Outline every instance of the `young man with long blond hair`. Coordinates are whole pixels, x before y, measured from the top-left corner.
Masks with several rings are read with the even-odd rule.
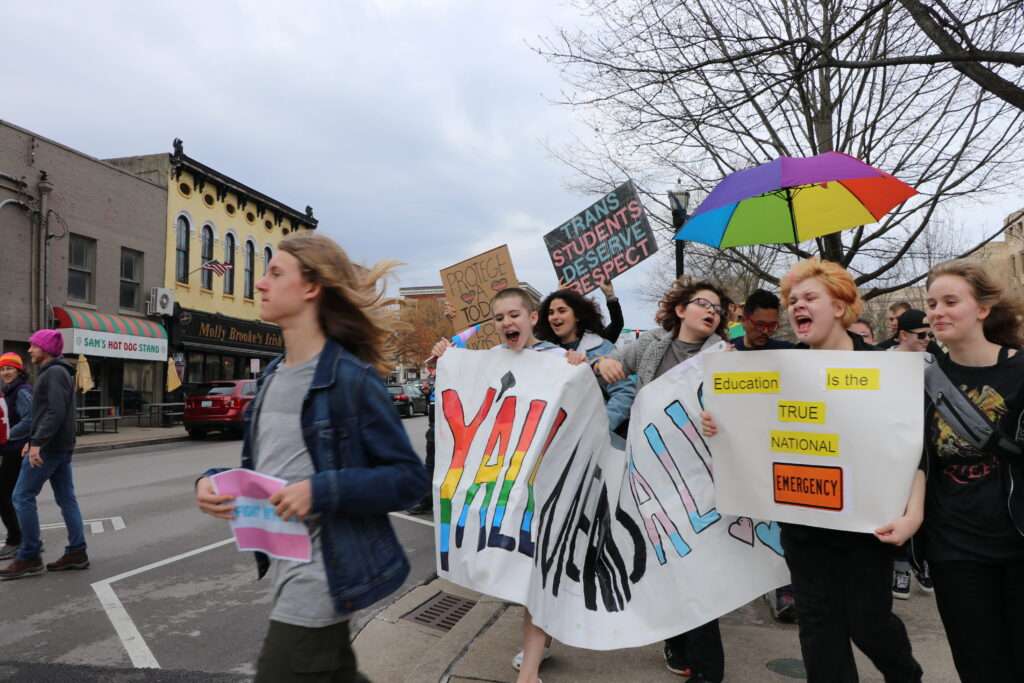
[[[256,286],[261,296],[261,319],[281,326],[286,353],[266,367],[246,421],[242,466],[289,482],[269,499],[281,520],[300,519],[308,527],[313,551],[310,563],[272,559],[257,553],[260,577],[270,568],[273,585],[273,605],[270,625],[257,665],[256,683],[321,680],[337,683],[367,680],[358,672],[347,623],[352,614],[396,590],[409,574],[409,565],[386,514],[406,508],[424,495],[429,482],[402,426],[379,373],[385,368],[384,343],[391,331],[387,303],[377,284],[396,264],[383,262],[365,271],[358,271],[338,244],[321,235],[303,234],[284,239]],[[197,505],[203,512],[226,520],[234,517],[233,497],[218,495],[208,477],[218,470],[209,470],[196,484]]]

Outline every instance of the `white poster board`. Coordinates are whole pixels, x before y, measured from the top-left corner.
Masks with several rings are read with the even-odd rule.
[[[906,352],[872,353],[866,352],[778,350],[710,355],[705,363],[704,400],[720,431],[712,440],[715,455],[716,497],[720,510],[812,526],[858,532],[871,532],[903,514],[922,452],[924,399],[922,354]]]
[[[640,391],[634,404],[626,449],[612,447],[601,393],[588,365],[570,367],[562,354],[500,349],[485,351],[448,350],[438,365],[436,438],[437,442],[434,488],[439,575],[460,585],[529,607],[535,623],[562,643],[592,649],[612,649],[645,645],[689,630],[743,605],[790,580],[781,553],[778,524],[725,516],[715,509],[710,453],[691,420],[698,412],[703,355],[682,364]]]

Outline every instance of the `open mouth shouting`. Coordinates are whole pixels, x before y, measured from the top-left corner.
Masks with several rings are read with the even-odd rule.
[[[513,328],[502,331],[509,346],[516,346],[521,338],[521,332],[516,328]]]
[[[793,319],[794,323],[794,331],[799,336],[805,336],[810,333],[813,323],[813,319],[807,312],[800,312],[795,314]]]

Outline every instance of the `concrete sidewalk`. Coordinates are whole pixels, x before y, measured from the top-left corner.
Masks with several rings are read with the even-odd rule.
[[[179,425],[171,427],[142,427],[122,425],[117,433],[111,432],[88,433],[76,437],[76,443],[75,454],[79,454],[116,449],[175,442],[189,439],[187,432],[183,426]]]
[[[523,609],[437,579],[411,591],[374,617],[356,637],[355,644],[361,670],[375,683],[447,683],[515,681],[516,674],[510,663],[520,646]],[[759,599],[721,619],[726,655],[726,683],[766,683],[805,680],[795,625],[775,624],[764,600]],[[553,643],[553,657],[542,666],[541,675],[545,683],[655,681],[682,681],[665,669],[661,644],[614,651],[587,651]],[[933,597],[920,592],[915,585],[910,601],[896,601],[896,610],[910,633],[916,658],[925,669],[925,681],[942,683],[958,681]],[[448,632],[401,618],[441,592],[478,601]],[[879,682],[884,680],[872,664],[855,648],[861,682]]]

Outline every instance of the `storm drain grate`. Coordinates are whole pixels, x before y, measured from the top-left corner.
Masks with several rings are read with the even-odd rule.
[[[476,604],[475,600],[467,599],[443,592],[439,592],[411,611],[400,618],[446,632],[451,630],[470,610]]]

